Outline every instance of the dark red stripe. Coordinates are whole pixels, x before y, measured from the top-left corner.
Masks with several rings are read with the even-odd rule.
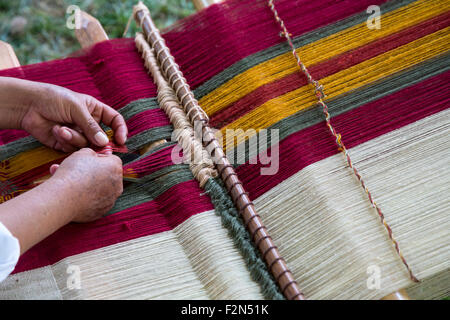
[[[62,228],[38,244],[22,255],[14,271],[16,273],[53,264],[66,257],[108,246],[125,241],[166,231],[171,230],[193,215],[213,209],[210,199],[198,185],[197,181],[187,181],[174,186],[152,201],[124,210],[119,213],[108,216],[91,223],[80,224],[72,223]]]
[[[81,56],[45,62],[0,71],[0,76],[7,76],[59,85],[80,93],[88,94],[117,109],[135,100],[156,96],[156,88],[148,74],[132,39],[114,39],[99,43],[88,50],[83,51]]]
[[[450,12],[445,13],[394,34],[385,37],[358,48],[351,50],[324,62],[307,67],[314,79],[318,80],[326,77],[351,67],[376,56],[404,45],[425,36],[447,27],[450,25]],[[221,128],[231,123],[270,100],[306,85],[307,81],[305,76],[296,70],[295,72],[280,79],[262,86],[225,108],[217,112],[210,116],[210,123],[212,127]]]
[[[25,131],[21,130],[13,130],[7,129],[9,130],[0,130],[0,145],[3,145],[22,138],[29,136],[29,133]]]
[[[170,122],[163,110],[159,109],[153,109],[144,111],[131,117],[131,118],[126,121],[129,132],[129,137],[133,136],[142,132],[149,129],[159,127],[166,126],[170,125]]]
[[[336,130],[342,134],[342,139],[348,149],[424,118],[448,108],[450,104],[450,85],[448,81],[450,72],[446,72],[409,87],[395,93],[332,118],[332,122]],[[307,166],[323,159],[339,153],[333,137],[324,121],[299,131],[287,137],[279,143],[279,171],[275,175],[265,176],[260,175],[260,169],[270,165],[252,164],[245,164],[238,167],[237,172],[251,198],[255,199]],[[343,156],[342,167],[347,165]]]
[[[132,171],[140,176],[145,176],[157,171],[165,167],[169,166],[174,165],[172,158],[172,153],[176,145],[174,145],[167,147],[152,153],[144,158],[138,161],[129,164],[124,166],[124,170],[132,169]],[[182,154],[180,151],[180,155],[182,158]]]

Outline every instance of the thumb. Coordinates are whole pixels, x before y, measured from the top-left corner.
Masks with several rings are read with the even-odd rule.
[[[83,108],[76,108],[72,114],[73,119],[74,123],[80,127],[88,140],[92,143],[98,146],[105,146],[109,141],[108,137],[101,128],[97,122],[88,111],[87,109]]]

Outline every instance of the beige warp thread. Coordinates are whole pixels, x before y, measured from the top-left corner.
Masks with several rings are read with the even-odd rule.
[[[176,70],[167,78],[167,82],[175,91],[175,96],[178,97],[178,101],[183,105],[188,119],[193,123],[197,121],[201,121],[207,123],[209,120],[207,113],[200,107],[198,102],[182,74],[172,56],[168,53],[167,57],[158,64],[161,68],[162,72],[167,75],[167,72],[171,67],[176,66]],[[143,11],[145,15],[150,16],[150,13],[147,7],[140,1],[138,4],[133,7],[133,16],[136,17],[138,11]],[[160,54],[166,50],[165,40],[162,37],[158,40],[162,42],[162,48],[158,51],[154,51],[155,60],[158,61]],[[175,85],[180,79],[184,80],[182,85]],[[184,89],[184,93],[182,96],[181,93],[180,89]],[[138,25],[142,26],[142,21],[140,21]],[[154,29],[151,33],[155,33]],[[147,38],[147,43],[148,42],[148,35]]]
[[[161,109],[163,109],[169,118],[174,128],[174,134],[175,138],[183,150],[183,162],[189,164],[191,170],[195,178],[199,181],[200,187],[203,187],[210,178],[217,176],[217,172],[211,159],[208,153],[203,147],[201,141],[194,136],[194,129],[189,120],[185,112],[179,102],[175,92],[163,77],[155,58],[154,51],[146,41],[142,33],[137,33],[135,39],[136,46],[141,53],[147,68],[151,73],[158,89],[157,98]]]
[[[0,300],[21,299],[57,299],[70,300],[89,299],[93,300],[132,299],[182,299],[259,300],[263,299],[259,285],[251,279],[244,260],[226,230],[222,226],[221,218],[212,210],[195,214],[173,229],[163,232],[129,240],[67,257],[51,265],[11,275],[4,281],[0,283]],[[67,284],[72,274],[67,274],[70,266],[76,266],[81,270],[79,288]]]

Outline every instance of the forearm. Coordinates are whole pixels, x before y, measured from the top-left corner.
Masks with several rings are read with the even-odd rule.
[[[52,178],[41,185],[23,194],[0,205],[0,220],[19,241],[21,250],[21,254],[63,226],[72,221],[75,213],[75,201],[71,198],[70,185],[62,180]]]
[[[45,89],[45,85],[31,81],[7,77],[0,77],[0,129],[21,129],[21,120],[34,99],[42,94],[43,89]]]

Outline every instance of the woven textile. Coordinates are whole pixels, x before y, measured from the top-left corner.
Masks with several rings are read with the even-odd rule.
[[[229,129],[240,130],[233,141],[223,146],[231,158],[243,160],[235,163],[236,170],[279,249],[307,298],[379,298],[412,284],[390,242],[386,232],[331,136],[313,90],[298,68],[266,2],[262,0],[229,0],[179,22],[165,31],[163,36],[200,104],[210,118],[210,124],[225,136]],[[146,69],[132,39],[118,39],[103,42],[68,58],[0,71],[0,75],[51,83],[93,96],[120,111],[129,127],[128,154],[122,155],[125,167],[139,171],[140,182],[125,182],[124,192],[108,215],[93,223],[67,225],[25,253],[11,276],[0,287],[0,298],[173,298],[256,299],[280,296],[267,273],[252,268],[259,260],[252,258],[242,233],[229,231],[239,226],[232,207],[224,188],[213,178],[201,189],[187,165],[173,163],[171,156],[176,143],[170,140],[173,129],[164,111],[158,106],[156,87]],[[292,35],[297,52],[313,77],[324,86],[331,119],[386,217],[414,274],[427,285],[428,296],[415,286],[410,290],[422,298],[433,298],[448,294],[450,287],[450,220],[448,216],[450,184],[449,40],[450,4],[447,0],[351,1],[278,0],[274,3]],[[32,182],[47,174],[50,166],[68,156],[44,147],[26,133],[18,130],[1,130],[0,135],[0,180],[1,202],[17,196]],[[381,29],[367,28],[368,5],[378,5],[381,10]],[[67,283],[69,266],[78,266],[81,271],[81,289],[70,289]],[[369,266],[378,266],[381,271],[381,286],[377,289],[367,288]],[[257,160],[268,154],[278,163],[275,175],[260,174],[269,165]],[[145,144],[163,139],[168,141],[142,156],[138,152]],[[260,129],[270,129],[266,140]]]

